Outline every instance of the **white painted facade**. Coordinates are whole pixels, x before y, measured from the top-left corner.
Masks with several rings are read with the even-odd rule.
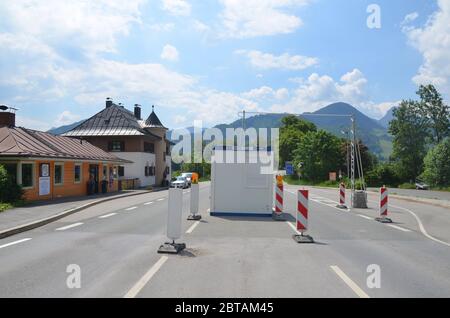
[[[136,178],[140,179],[141,187],[145,187],[155,185],[155,176],[145,176],[145,166],[155,167],[156,161],[155,154],[148,153],[142,152],[117,152],[113,154],[122,159],[128,160],[134,162],[129,164],[124,165],[124,176],[120,179],[132,179]]]

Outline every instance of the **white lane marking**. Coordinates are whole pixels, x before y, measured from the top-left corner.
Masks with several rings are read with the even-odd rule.
[[[163,201],[165,199],[163,198],[159,198],[161,199],[157,199],[156,201]]]
[[[337,210],[341,212],[350,212],[351,210],[347,208],[348,209],[340,209],[334,205],[338,203],[333,202],[333,204],[327,204],[318,200],[317,200],[310,198],[310,200],[319,204],[321,204]],[[296,195],[296,193],[287,190],[286,192],[290,193],[291,194]]]
[[[369,220],[373,220],[374,219],[370,217],[365,215],[359,214],[357,214],[358,216]]]
[[[387,224],[388,226],[402,231],[405,232],[412,232],[408,229],[406,229],[402,227],[390,224]]]
[[[131,207],[124,210],[126,211],[131,211],[137,209],[137,207],[135,206],[133,207]]]
[[[75,223],[67,226],[61,227],[56,229],[56,231],[62,231],[83,225],[83,223],[81,222],[77,222],[79,223]]]
[[[135,298],[138,294],[163,265],[168,259],[168,257],[166,256],[162,256],[149,270],[125,295],[124,298]]]
[[[416,220],[419,226],[419,229],[424,236],[436,242],[450,247],[450,243],[445,242],[438,239],[428,234],[419,217],[412,211],[408,209],[398,206],[390,204],[388,205],[391,206],[391,207],[403,210],[411,214]],[[369,202],[372,202],[377,203],[376,201],[369,200]]]
[[[288,221],[285,222],[293,229],[296,234],[300,235],[301,233],[297,230],[295,225]]]
[[[15,241],[2,245],[0,245],[0,249],[3,248],[14,245],[27,241],[31,240],[33,238],[26,238],[19,240]]]
[[[186,232],[186,234],[191,234],[196,227],[197,227],[200,222],[201,221],[196,221]]]
[[[111,217],[115,215],[117,215],[117,213],[111,213],[109,214],[103,215],[99,217],[99,219],[103,219]]]
[[[368,294],[367,294],[352,280],[337,266],[335,265],[329,267],[347,284],[360,298],[370,298]]]
[[[149,202],[148,202],[143,205],[147,205],[145,206],[150,205],[154,203],[153,201]]]

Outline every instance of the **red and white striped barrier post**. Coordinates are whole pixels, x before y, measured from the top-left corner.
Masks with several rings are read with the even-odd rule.
[[[343,209],[347,209],[347,206],[345,204],[346,198],[345,200],[346,191],[345,193],[346,189],[344,182],[340,183],[339,192],[339,205],[338,203],[337,207]]]
[[[273,216],[273,219],[277,221],[284,221],[283,214],[283,202],[284,194],[283,177],[279,175],[276,176],[275,193],[275,204]]]
[[[309,198],[309,190],[298,190],[298,200],[296,218],[296,228],[300,235],[293,235],[294,240],[298,243],[313,243],[314,241],[312,237],[308,235],[304,235],[308,228],[308,216],[309,206],[308,202]]]
[[[384,223],[392,223],[391,219],[387,217],[388,215],[388,189],[384,186],[380,188],[380,206],[379,210],[380,214],[380,217],[376,218],[377,221]]]
[[[283,197],[284,197],[283,193],[284,189],[283,184],[277,184],[275,187],[275,205],[274,218],[278,218],[277,219],[281,218],[283,211]]]

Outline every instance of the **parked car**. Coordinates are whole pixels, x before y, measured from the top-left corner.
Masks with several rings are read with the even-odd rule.
[[[175,179],[175,180],[171,182],[170,187],[173,188],[180,188],[184,189],[189,187],[189,182],[188,184],[187,178],[183,177],[184,176],[180,176]]]
[[[191,186],[192,181],[192,177],[193,173],[189,172],[190,173],[182,173],[181,176],[186,178],[188,182],[188,185]]]
[[[420,180],[417,180],[415,183],[416,189],[419,190],[428,190],[429,188],[429,186]]]

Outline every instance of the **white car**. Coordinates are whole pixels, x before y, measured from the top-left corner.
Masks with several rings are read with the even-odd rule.
[[[181,177],[185,177],[188,182],[189,187],[190,186],[192,181],[191,182],[193,173],[183,173],[182,172]]]
[[[172,181],[170,185],[171,188],[180,188],[184,189],[189,187],[189,182],[188,184],[187,178],[180,176],[175,179],[177,180]]]

